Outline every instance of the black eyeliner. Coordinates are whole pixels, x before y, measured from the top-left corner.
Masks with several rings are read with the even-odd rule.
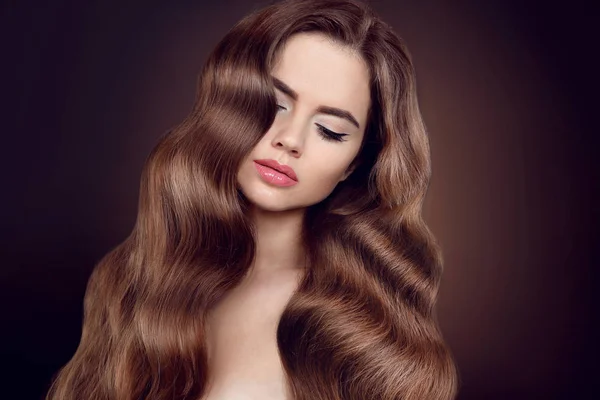
[[[323,137],[327,139],[341,142],[347,140],[342,137],[349,135],[347,134],[341,133],[337,133],[330,130],[319,124],[315,124],[318,128]]]

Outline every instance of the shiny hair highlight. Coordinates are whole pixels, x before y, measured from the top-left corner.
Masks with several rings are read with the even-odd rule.
[[[371,399],[453,399],[457,389],[457,370],[439,329],[435,309],[442,267],[441,250],[420,215],[431,173],[428,136],[418,107],[414,67],[404,42],[364,4],[353,0],[294,0],[276,3],[248,15],[233,27],[210,55],[200,75],[196,102],[192,112],[181,124],[163,137],[149,156],[142,173],[137,220],[130,236],[99,262],[89,280],[84,303],[84,321],[80,344],[72,359],[59,372],[46,399],[119,399],[199,399],[205,393],[209,376],[205,332],[208,311],[246,276],[255,254],[255,231],[247,214],[248,202],[238,188],[236,176],[241,162],[272,124],[277,109],[270,71],[288,37],[301,32],[319,33],[359,54],[368,65],[371,79],[371,108],[361,151],[355,160],[356,169],[325,200],[307,209],[302,238],[309,261],[302,280],[283,312],[277,331],[277,342],[291,397],[298,400]]]

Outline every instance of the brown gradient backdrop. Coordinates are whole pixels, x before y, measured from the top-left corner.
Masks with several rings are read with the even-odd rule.
[[[438,305],[442,329],[461,369],[461,399],[581,398],[595,375],[592,295],[592,188],[598,175],[592,173],[591,152],[597,129],[583,119],[594,110],[587,96],[588,73],[595,71],[585,57],[592,52],[591,21],[573,2],[550,8],[529,3],[497,1],[478,5],[378,0],[372,4],[408,43],[416,64],[421,107],[430,133],[434,171],[424,214],[443,246],[446,267]],[[0,303],[2,307],[2,398],[39,399],[54,372],[72,356],[80,336],[82,304],[86,281],[96,261],[131,232],[136,214],[139,179],[143,162],[160,135],[183,119],[192,107],[197,74],[210,50],[237,20],[262,3],[254,1],[231,1],[208,5],[198,1],[166,1],[139,8],[107,6],[105,1],[60,1],[45,6],[13,1],[2,9],[4,113],[2,132],[2,222]]]

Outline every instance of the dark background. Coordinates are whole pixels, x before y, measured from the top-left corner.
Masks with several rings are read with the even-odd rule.
[[[592,293],[597,276],[592,258],[592,238],[597,234],[592,197],[598,176],[590,156],[597,140],[597,42],[594,13],[574,2],[544,3],[504,1],[461,3],[378,0],[370,3],[408,44],[416,66],[421,107],[430,134],[434,173],[423,214],[444,248],[445,272],[438,305],[441,326],[461,371],[460,399],[586,398],[597,377],[597,333],[592,322],[597,314]],[[2,153],[0,278],[2,381],[0,398],[40,399],[52,376],[74,353],[80,336],[82,303],[86,282],[96,261],[128,235],[135,221],[139,180],[143,162],[160,135],[183,119],[193,104],[197,74],[211,49],[237,20],[265,1],[229,1],[216,4],[199,1],[148,2],[137,9],[122,2],[56,0],[47,4],[11,1],[3,3],[0,28],[2,48]]]

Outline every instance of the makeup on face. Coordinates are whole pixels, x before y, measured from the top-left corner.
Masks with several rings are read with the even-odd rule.
[[[265,182],[276,186],[285,187],[296,185],[298,183],[298,179],[293,169],[286,165],[279,164],[276,160],[268,159],[261,159],[259,160],[254,160],[254,165],[259,175]]]
[[[332,117],[346,124],[351,124],[353,128],[360,129],[360,124],[351,112],[340,108],[323,105],[319,105],[316,109],[314,113],[323,115],[326,121]],[[287,84],[276,77],[272,76],[275,88],[278,92],[277,106],[279,111],[287,111],[290,107],[287,101],[282,101],[280,97],[286,97],[298,102],[299,94]],[[327,122],[324,123],[315,123],[316,126],[322,139],[337,142],[347,141],[344,137],[349,135],[348,133],[340,132],[339,123],[336,123],[337,129],[330,126]]]
[[[265,210],[280,211],[303,208],[319,203],[328,197],[338,184],[351,174],[350,165],[360,150],[370,102],[369,68],[361,59],[334,45],[319,35],[303,33],[289,39],[271,73],[275,117],[271,125],[241,167],[238,174],[238,182],[243,193],[251,203]],[[286,166],[297,170],[293,175]]]

